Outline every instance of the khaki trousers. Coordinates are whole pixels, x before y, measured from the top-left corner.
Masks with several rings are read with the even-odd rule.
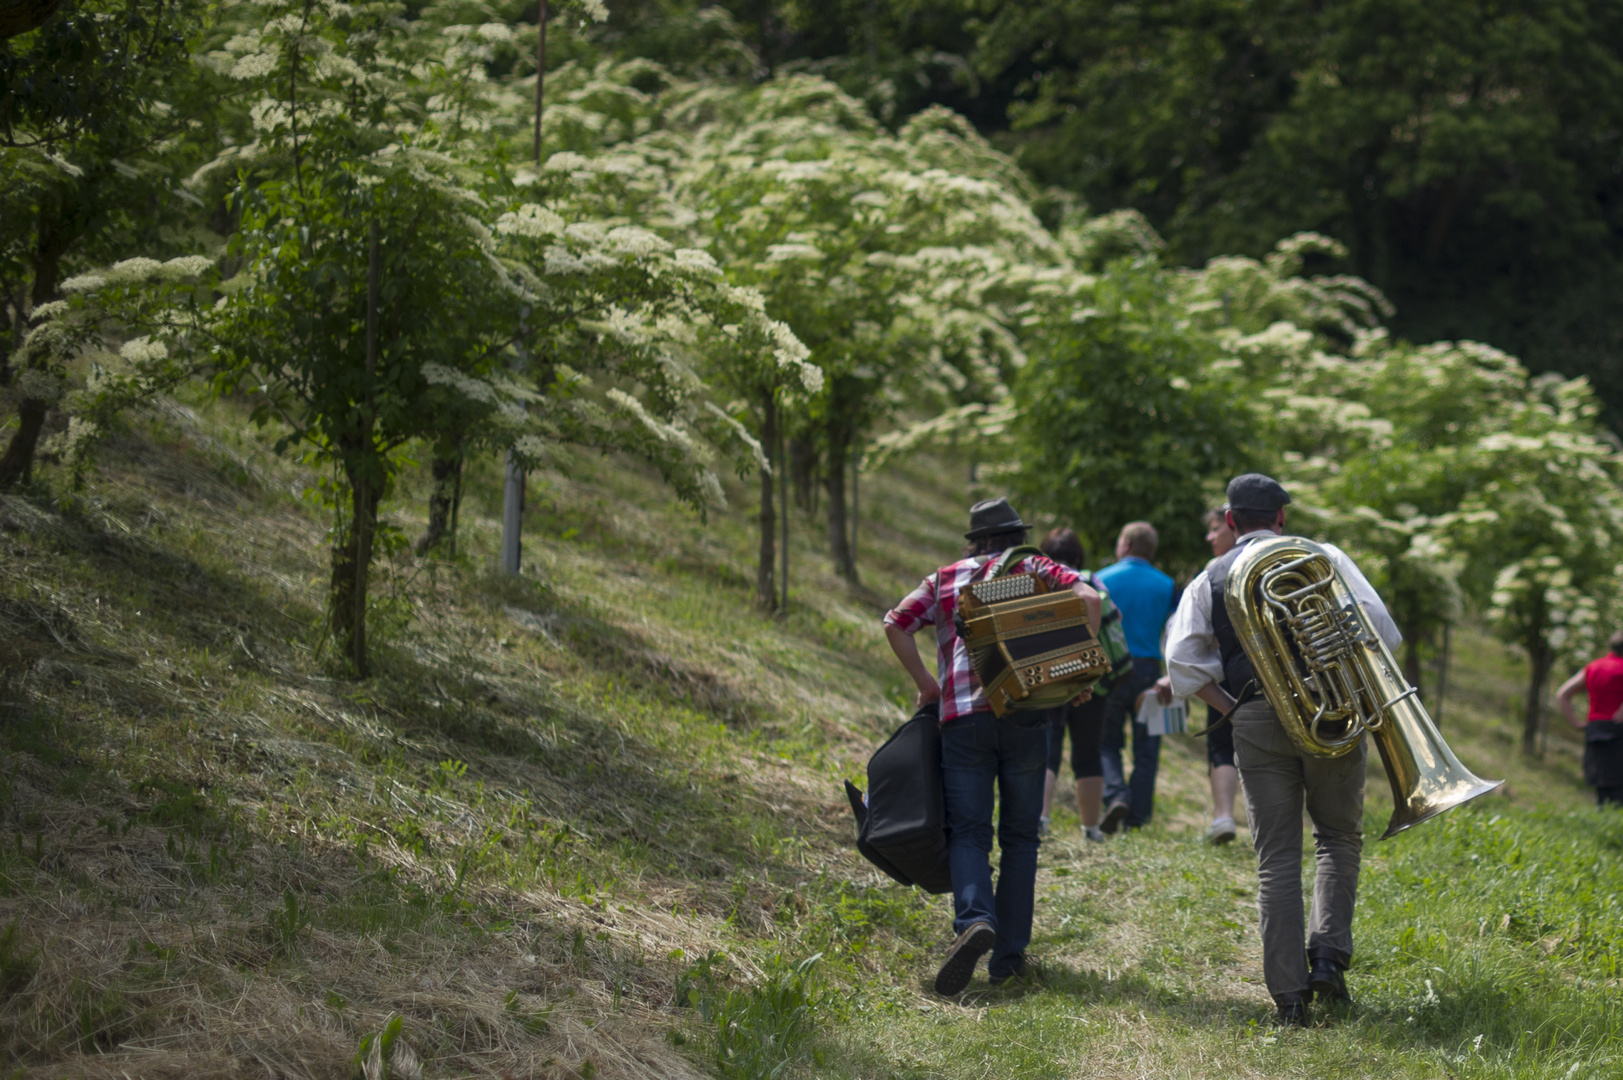
[[[1258,699],[1246,703],[1233,713],[1236,762],[1241,776],[1259,870],[1260,929],[1266,986],[1276,999],[1308,990],[1309,959],[1328,958],[1345,969],[1353,951],[1352,926],[1360,865],[1367,740],[1341,758],[1323,759],[1303,754],[1289,738],[1268,702]],[[1312,822],[1316,854],[1316,872],[1311,915],[1304,927],[1302,884],[1302,813],[1305,808]]]

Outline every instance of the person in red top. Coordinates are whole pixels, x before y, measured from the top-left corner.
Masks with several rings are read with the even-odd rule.
[[[1585,731],[1584,780],[1597,789],[1597,805],[1615,804],[1623,807],[1623,630],[1611,635],[1608,642],[1609,652],[1591,663],[1564,683],[1557,691],[1558,704],[1570,724]],[[1590,699],[1587,720],[1581,721],[1575,716],[1572,700],[1581,691]]]
[[[1024,975],[1032,925],[1040,818],[1047,760],[1047,712],[1012,712],[1000,719],[993,714],[954,624],[959,590],[987,575],[1002,552],[1025,543],[1029,529],[1006,499],[979,502],[971,508],[966,557],[934,572],[883,617],[887,638],[898,659],[916,685],[918,706],[939,702],[942,779],[957,936],[937,973],[935,991],[949,997],[965,990],[982,955],[992,951],[987,968],[993,985]],[[1074,571],[1043,556],[1028,556],[1009,566],[1009,573],[1035,572],[1053,589],[1071,589],[1084,602],[1092,632],[1098,634],[1102,607],[1099,595]],[[927,669],[913,635],[925,626],[934,627],[937,646],[937,675]],[[993,834],[994,783],[1000,805],[997,832],[1002,857],[994,895],[989,861]]]

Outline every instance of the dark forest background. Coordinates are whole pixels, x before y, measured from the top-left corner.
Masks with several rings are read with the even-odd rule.
[[[869,102],[892,125],[934,102],[960,110],[1044,184],[1075,194],[1095,213],[1133,206],[1162,231],[1173,262],[1197,266],[1216,254],[1264,255],[1281,235],[1316,229],[1349,245],[1352,271],[1380,285],[1397,305],[1394,332],[1415,341],[1469,337],[1518,354],[1534,370],[1588,376],[1605,402],[1612,427],[1623,423],[1623,5],[1614,0],[1145,0],[1136,4],[1099,0],[726,0],[723,6],[755,52],[761,76],[789,69],[817,70]],[[619,3],[603,32],[621,49],[682,66],[723,55],[696,47],[694,26],[717,14],[678,0]]]

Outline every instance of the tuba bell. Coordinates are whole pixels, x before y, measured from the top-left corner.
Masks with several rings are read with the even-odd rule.
[[[1500,786],[1504,781],[1484,781],[1465,768],[1451,751],[1363,609],[1321,545],[1300,537],[1282,536],[1250,542],[1231,567],[1225,588],[1225,605],[1261,689],[1290,738],[1303,753],[1329,759],[1351,752],[1366,732],[1374,739],[1391,785],[1395,809],[1382,840]]]

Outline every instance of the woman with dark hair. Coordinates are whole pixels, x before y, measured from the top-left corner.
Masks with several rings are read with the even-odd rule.
[[[1079,705],[1068,705],[1049,711],[1048,760],[1040,829],[1045,835],[1049,828],[1052,802],[1063,757],[1065,733],[1069,730],[1072,744],[1072,766],[1078,811],[1085,837],[1096,842],[1105,839],[1100,827],[1103,809],[1102,798],[1103,785],[1100,755],[1105,703],[1113,677],[1131,663],[1119,612],[1093,573],[1083,568],[1086,553],[1074,530],[1060,526],[1050,531],[1040,546],[1045,555],[1057,563],[1078,571],[1083,580],[1100,594],[1102,606],[1099,638],[1114,669],[1095,686],[1093,697]]]

